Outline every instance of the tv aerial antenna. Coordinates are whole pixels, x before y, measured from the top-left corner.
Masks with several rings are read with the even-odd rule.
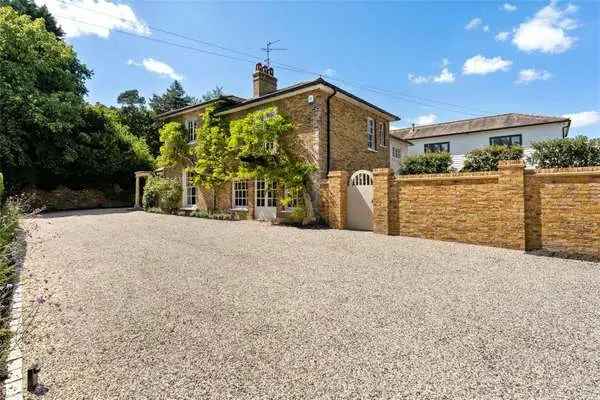
[[[266,59],[264,60],[268,68],[269,67],[271,66],[271,60],[270,56],[272,51],[280,51],[289,50],[285,48],[279,48],[273,47],[271,46],[277,43],[281,41],[280,40],[276,40],[274,41],[269,41],[266,43],[266,47],[261,48],[262,51],[266,52]]]

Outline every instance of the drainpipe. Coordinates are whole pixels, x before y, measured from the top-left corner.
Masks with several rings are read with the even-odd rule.
[[[331,149],[330,142],[331,142],[330,135],[330,99],[337,93],[337,89],[333,86],[333,93],[327,97],[326,103],[327,105],[327,116],[326,137],[327,141],[326,152],[326,177],[330,171],[330,147]]]

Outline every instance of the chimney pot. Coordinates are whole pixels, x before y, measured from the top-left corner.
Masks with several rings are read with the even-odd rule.
[[[274,75],[274,69],[266,65],[262,65],[260,62],[255,65],[255,71],[253,74],[253,97],[259,97],[273,92],[277,90],[277,80]]]

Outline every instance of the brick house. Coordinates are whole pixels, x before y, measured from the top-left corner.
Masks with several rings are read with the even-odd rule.
[[[299,156],[317,166],[319,170],[310,177],[311,187],[310,195],[315,210],[319,210],[319,181],[326,177],[329,171],[340,170],[351,172],[362,169],[371,169],[389,166],[389,123],[398,120],[396,116],[320,78],[279,89],[272,69],[258,63],[253,74],[253,98],[245,99],[235,96],[224,96],[205,102],[170,111],[159,116],[164,122],[179,121],[185,126],[191,144],[196,138],[195,130],[199,127],[203,112],[209,106],[215,106],[216,114],[227,121],[238,119],[251,112],[273,106],[293,120],[294,149]],[[257,180],[253,181],[234,181],[217,190],[216,208],[220,210],[245,211],[249,218],[271,220],[288,212],[277,200],[283,189],[274,183]],[[188,171],[183,167],[164,171],[164,175],[181,179],[183,190],[182,210],[205,210],[211,208],[213,203],[212,192],[193,186],[188,178]]]

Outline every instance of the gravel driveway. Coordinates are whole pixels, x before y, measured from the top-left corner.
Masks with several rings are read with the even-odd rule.
[[[27,282],[26,295],[29,299],[46,288],[47,296],[25,348],[27,365],[37,359],[42,365],[40,380],[49,389],[44,399],[369,399],[547,399],[600,398],[600,264],[529,255],[517,251],[350,231],[304,230],[255,222],[215,221],[121,210],[106,210],[50,214],[35,221],[37,227],[29,240],[26,267],[32,274]]]

